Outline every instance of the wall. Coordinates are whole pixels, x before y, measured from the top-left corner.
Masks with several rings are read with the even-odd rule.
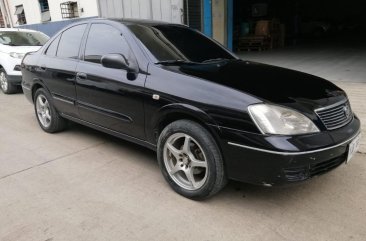
[[[227,44],[227,13],[226,0],[212,0],[212,16],[213,34],[213,38],[222,44],[225,45]]]
[[[97,0],[77,0],[78,3],[79,15],[80,18],[98,16],[98,9]],[[50,7],[51,19],[53,21],[65,20],[66,19],[62,19],[60,5],[61,3],[69,1],[70,0],[48,0],[49,6]],[[84,12],[80,12],[81,8],[83,8]],[[35,0],[30,0],[33,1]]]
[[[11,17],[13,21],[14,26],[18,26],[17,20],[17,16],[14,14],[17,6],[22,4],[24,8],[25,16],[28,24],[36,24],[41,23],[41,13],[40,6],[38,0],[8,0]],[[81,18],[88,17],[98,16],[98,9],[97,0],[74,0],[78,3],[79,15]],[[58,21],[63,20],[61,14],[60,3],[66,2],[69,0],[48,0],[51,18],[52,21]],[[81,13],[80,9],[83,8],[84,12]]]
[[[18,26],[17,20],[17,16],[15,15],[14,14],[16,10],[16,6],[21,5],[23,5],[24,9],[25,16],[27,21],[27,23],[37,23],[41,22],[41,13],[39,4],[37,0],[8,0],[8,7],[10,12],[10,16],[12,20],[14,26]]]
[[[183,0],[99,0],[100,12],[101,17],[128,18],[148,19],[157,20],[175,23],[183,23]]]

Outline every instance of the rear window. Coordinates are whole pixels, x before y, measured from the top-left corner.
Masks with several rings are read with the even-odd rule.
[[[41,33],[37,32],[31,32],[11,31],[5,31],[1,32],[0,30],[0,43],[4,45],[15,46],[41,46],[45,44],[49,38],[49,37]]]

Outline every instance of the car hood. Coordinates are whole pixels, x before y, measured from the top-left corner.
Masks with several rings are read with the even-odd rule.
[[[207,64],[189,65],[183,65],[178,68],[180,72],[188,75],[197,77],[226,86],[251,95],[265,102],[270,102],[295,107],[298,109],[305,106],[313,110],[320,107],[330,105],[345,98],[345,93],[335,85],[328,81],[318,77],[300,72],[283,68],[253,62],[240,60],[232,60]]]
[[[3,45],[3,52],[9,53],[12,52],[20,53],[25,54],[29,52],[33,52],[37,51],[42,47],[40,46],[11,46]]]

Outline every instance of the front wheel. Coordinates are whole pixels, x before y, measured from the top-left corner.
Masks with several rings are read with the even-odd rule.
[[[58,132],[64,129],[66,122],[59,114],[53,105],[52,102],[50,94],[42,88],[40,88],[35,92],[34,99],[34,104],[35,112],[38,122],[40,126],[45,132],[52,133]]]
[[[4,94],[13,94],[17,92],[17,86],[16,86],[9,82],[8,77],[6,72],[2,67],[0,70],[0,85],[1,89]]]
[[[200,125],[195,122],[188,120],[179,120],[168,125],[162,132],[159,138],[158,145],[158,162],[164,177],[173,189],[178,193],[190,199],[204,199],[213,195],[222,189],[226,183],[223,161],[220,151],[215,141],[210,133]]]

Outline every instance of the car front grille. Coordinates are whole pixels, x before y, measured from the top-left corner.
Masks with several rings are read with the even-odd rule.
[[[348,101],[344,101],[333,105],[315,110],[316,113],[324,125],[328,130],[331,130],[339,128],[347,124],[351,121],[353,117],[353,113],[351,109],[350,105]]]
[[[320,175],[330,171],[334,169],[344,163],[346,159],[346,155],[344,154],[340,156],[326,161],[314,164],[306,165],[302,166],[285,168],[284,171],[285,176],[288,181],[292,182],[301,181]]]

